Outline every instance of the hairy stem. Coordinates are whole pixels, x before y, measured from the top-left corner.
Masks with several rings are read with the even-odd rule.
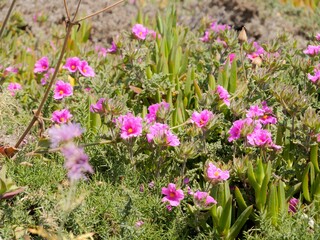
[[[17,0],[13,0],[9,9],[2,25],[0,32],[0,39],[4,31],[6,25],[11,14],[13,8],[16,1]]]

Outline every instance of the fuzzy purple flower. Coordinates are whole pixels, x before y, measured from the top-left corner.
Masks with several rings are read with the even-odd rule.
[[[11,82],[8,86],[7,88],[9,92],[10,92],[12,96],[14,96],[16,92],[22,89],[21,85],[19,83],[15,83]]]
[[[141,40],[145,40],[147,35],[148,35],[148,29],[141,24],[135,24],[132,29],[132,32],[135,37]]]
[[[228,106],[230,106],[230,99],[229,101],[230,96],[227,90],[222,87],[223,86],[218,85],[216,91],[218,94],[220,99]]]
[[[288,211],[290,213],[295,213],[297,210],[297,206],[299,203],[299,199],[293,197],[289,200],[289,204]]]
[[[49,68],[49,62],[48,57],[42,57],[42,58],[38,60],[35,64],[34,69],[34,73],[38,73],[47,72],[47,71]]]
[[[64,166],[67,170],[69,179],[73,181],[76,180],[82,179],[86,179],[85,173],[93,173],[93,169],[89,163],[89,158],[85,153],[83,149],[77,146],[73,143],[69,143],[63,146],[61,151],[64,156],[66,159]]]
[[[197,113],[199,112],[195,112],[192,114],[191,121],[192,123],[196,124],[197,127],[202,128],[207,127],[209,122],[213,119],[214,115],[211,111],[205,110],[201,111],[203,112]]]
[[[72,116],[72,115],[69,111],[68,109],[63,109],[61,110],[57,110],[52,113],[52,118],[50,119],[54,122],[59,124],[66,123],[69,121]]]
[[[176,188],[175,184],[171,183],[169,183],[167,188],[165,187],[162,188],[162,194],[166,195],[166,196],[162,198],[162,202],[169,202],[169,205],[172,206],[178,206],[180,203],[184,198],[184,194],[182,190],[180,189],[176,189]]]
[[[54,99],[59,100],[64,98],[65,97],[73,95],[73,89],[72,85],[61,80],[58,80],[55,86],[54,93]]]
[[[53,148],[58,147],[61,143],[68,142],[72,140],[77,137],[80,137],[81,135],[84,131],[81,127],[80,124],[70,123],[66,123],[68,124],[56,125],[52,126],[48,131],[48,133],[51,143],[51,147]]]
[[[80,66],[81,61],[80,60],[78,57],[71,57],[73,58],[69,58],[66,60],[66,64],[63,67],[63,69],[67,69],[69,72],[73,73],[77,71],[79,66]]]

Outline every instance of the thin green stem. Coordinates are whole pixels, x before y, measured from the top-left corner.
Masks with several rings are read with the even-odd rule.
[[[17,0],[13,0],[9,9],[2,25],[0,32],[0,39],[4,31],[6,25],[11,14],[13,8],[16,1]]]

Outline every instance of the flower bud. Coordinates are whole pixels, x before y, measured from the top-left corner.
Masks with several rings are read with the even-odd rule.
[[[240,32],[239,31],[238,39],[241,44],[245,42],[247,42],[248,39],[247,36],[245,27],[243,26]]]

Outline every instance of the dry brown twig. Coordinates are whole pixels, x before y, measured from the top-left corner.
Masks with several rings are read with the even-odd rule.
[[[96,12],[86,16],[77,20],[75,20],[78,13],[79,8],[81,4],[81,0],[79,0],[76,11],[74,15],[72,20],[70,20],[70,15],[66,0],[64,0],[64,5],[66,12],[67,18],[66,25],[67,31],[66,29],[66,34],[64,40],[63,46],[61,50],[59,58],[55,68],[55,70],[48,85],[44,95],[37,110],[34,115],[28,126],[15,145],[15,148],[18,148],[35,123],[39,117],[41,113],[43,107],[47,99],[50,92],[51,88],[54,83],[61,63],[65,52],[66,52],[67,43],[73,26],[78,25],[79,27],[80,22],[87,19],[91,18],[103,12],[110,10],[116,6],[126,1],[127,0],[120,0],[115,3]]]

